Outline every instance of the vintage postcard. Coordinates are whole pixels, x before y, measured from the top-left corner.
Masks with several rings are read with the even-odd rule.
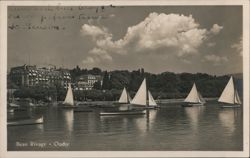
[[[1,1],[1,83],[1,118],[1,157],[100,157],[249,157],[249,152],[249,4],[248,0],[232,1],[228,0],[182,1],[168,1],[163,1]]]

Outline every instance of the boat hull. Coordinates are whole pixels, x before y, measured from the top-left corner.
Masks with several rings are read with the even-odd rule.
[[[204,106],[204,103],[185,103],[180,106],[184,107],[188,107],[199,106]]]
[[[102,116],[113,115],[141,115],[145,114],[145,111],[137,110],[128,110],[126,111],[116,111],[104,112],[100,112],[101,117]]]
[[[158,109],[161,107],[159,105],[153,106],[142,105],[130,104],[133,109],[146,109],[144,110],[149,109],[147,110],[152,109]]]
[[[159,109],[161,107],[159,106],[147,106],[143,109]]]
[[[39,117],[41,118],[33,119],[27,119],[16,121],[12,121],[7,123],[8,126],[12,126],[25,125],[41,124],[43,123],[43,117]]]
[[[114,102],[113,105],[119,106],[120,105],[125,105],[130,103],[124,103]]]
[[[16,108],[20,107],[21,106],[14,103],[9,103],[8,105],[11,107]]]
[[[61,104],[57,104],[60,105],[58,106],[64,109],[73,109],[79,107],[75,105],[72,105],[60,103]]]
[[[7,109],[7,112],[10,113],[14,113],[14,109]]]
[[[224,108],[238,108],[242,107],[238,104],[233,104],[231,105],[222,105],[219,107]]]

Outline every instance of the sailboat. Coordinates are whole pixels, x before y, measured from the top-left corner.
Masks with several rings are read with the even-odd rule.
[[[42,124],[44,123],[44,119],[43,116],[39,116],[41,117],[35,118],[24,119],[13,121],[8,121],[7,124],[8,126],[12,126],[25,125],[31,125],[38,124]]]
[[[200,106],[204,105],[206,101],[204,99],[200,93],[198,91],[196,87],[196,84],[194,83],[192,88],[187,97],[185,98],[184,103],[182,106],[183,107],[189,107],[196,106]]]
[[[119,98],[120,99],[112,104],[116,105],[129,104],[131,102],[131,98],[128,92],[125,87],[124,88]]]
[[[142,83],[135,96],[131,102],[131,104],[138,107],[142,107],[146,109],[152,109],[159,108],[159,107],[155,101],[150,91],[148,89],[147,91],[146,79],[145,77]]]
[[[76,106],[74,104],[73,92],[71,86],[70,82],[68,85],[68,88],[67,92],[64,102],[62,103],[64,108],[75,108]]]
[[[221,95],[219,99],[218,98],[218,102],[224,103],[225,104],[220,106],[224,108],[233,107],[240,107],[240,104],[242,104],[240,98],[238,94],[238,92],[234,84],[233,77],[231,76],[229,81],[228,82]]]
[[[131,99],[128,92],[127,91],[125,87],[124,88],[120,97],[118,101],[119,102],[114,103],[114,104],[119,106],[118,109],[119,110],[109,110],[101,112],[100,113],[101,116],[112,115],[133,115],[144,114],[146,113],[142,110],[137,109],[133,109],[132,105],[130,104],[131,100]]]
[[[131,98],[125,87],[124,88],[120,97],[118,101],[119,104],[127,104],[131,102]]]

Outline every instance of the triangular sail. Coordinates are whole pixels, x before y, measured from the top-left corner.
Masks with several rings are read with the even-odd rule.
[[[241,102],[240,98],[236,89],[235,90],[235,103],[237,104],[241,104]]]
[[[141,105],[145,105],[147,104],[146,100],[147,102],[147,92],[146,83],[146,79],[144,79],[140,87],[135,96],[131,102],[132,104]]]
[[[154,99],[149,90],[148,92],[148,96],[149,106],[157,106],[157,104]]]
[[[219,99],[217,100],[220,102],[228,103],[233,104],[235,103],[235,90],[232,75],[231,77],[222,93]]]
[[[129,103],[130,103],[132,99],[131,98],[128,92],[127,91],[128,97],[128,99]]]
[[[125,87],[124,88],[120,97],[118,101],[120,103],[128,103],[132,100],[131,99]]]
[[[192,88],[190,92],[186,98],[185,98],[184,102],[199,103],[201,103],[202,102],[200,96],[199,92],[197,91],[196,84],[194,83]]]
[[[65,104],[73,106],[74,104],[73,94],[70,82],[68,85],[68,88],[66,96],[64,101],[63,104]]]
[[[205,99],[204,99],[200,93],[198,92],[200,102],[202,103],[206,103]]]

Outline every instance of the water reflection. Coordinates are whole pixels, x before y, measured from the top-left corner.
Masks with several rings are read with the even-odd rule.
[[[222,109],[219,114],[219,119],[222,125],[226,130],[226,132],[228,135],[232,135],[234,132],[236,128],[236,122],[237,116],[238,118],[240,114],[240,110],[236,109]]]
[[[63,110],[63,112],[62,112],[66,125],[65,123],[66,129],[69,133],[70,135],[73,130],[73,124],[74,118],[74,114],[72,109],[69,110]]]
[[[112,134],[116,132],[124,132],[128,133],[133,131],[130,130],[133,130],[133,127],[132,127],[134,123],[133,122],[141,119],[145,120],[145,117],[141,115],[116,115],[114,116],[100,116],[100,120],[101,130],[100,128],[101,132],[102,132],[106,134]]]
[[[199,120],[200,120],[203,113],[206,107],[204,106],[199,106],[195,107],[191,107],[185,108],[185,112],[187,116],[190,123],[192,129],[196,131],[198,127]]]
[[[44,124],[39,124],[36,126],[37,128],[40,132],[44,132]]]
[[[145,116],[140,118],[136,119],[135,124],[136,122],[136,127],[140,130],[140,134],[144,135],[148,132],[153,129],[153,127],[157,114],[158,111],[156,110],[147,110]]]
[[[139,150],[145,151],[188,150],[224,150],[242,150],[243,139],[242,134],[242,110],[221,109],[214,103],[204,107],[197,107],[183,108],[179,106],[171,106],[155,110],[148,110],[145,115],[139,115],[99,116],[99,109],[94,109],[94,112],[88,113],[75,113],[71,110],[51,107],[46,109],[38,108],[32,111],[32,115],[38,115],[43,114],[45,119],[45,123],[40,125],[8,127],[8,150],[61,150],[84,151],[108,151],[112,150],[116,151]],[[30,140],[47,142],[56,141],[63,141],[70,142],[71,146],[68,148],[54,148],[49,146],[45,149],[39,149],[31,147],[27,148],[17,148],[15,145],[16,141],[30,141]],[[15,117],[26,117],[29,115],[27,111],[23,112],[15,113]]]

